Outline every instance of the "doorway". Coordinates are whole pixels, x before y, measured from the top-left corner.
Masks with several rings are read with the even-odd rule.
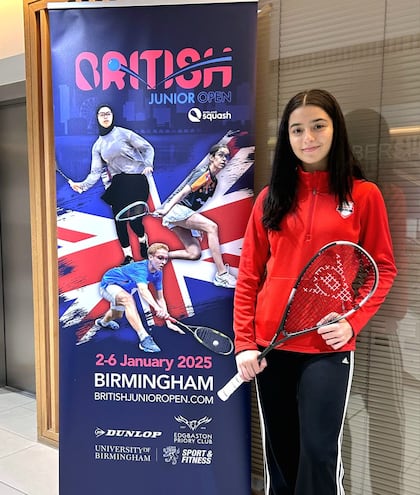
[[[26,108],[26,102],[24,98],[0,103],[0,273],[1,277],[0,288],[0,384],[30,393],[35,393],[34,317],[33,310],[32,265],[29,185]]]

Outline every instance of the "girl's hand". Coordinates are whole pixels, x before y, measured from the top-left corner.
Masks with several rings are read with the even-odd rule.
[[[239,353],[236,357],[236,362],[238,371],[242,379],[246,381],[250,381],[255,378],[255,376],[264,370],[267,365],[266,359],[264,357],[261,362],[257,361],[261,351],[255,350],[247,350]]]
[[[327,323],[339,315],[335,313],[331,313],[322,319],[318,324],[322,324],[325,323],[325,326],[321,326],[316,332],[323,338],[327,345],[331,346],[335,350],[339,349],[349,342],[354,335],[353,329],[352,328],[348,321],[344,319],[340,320],[336,323],[330,324]]]

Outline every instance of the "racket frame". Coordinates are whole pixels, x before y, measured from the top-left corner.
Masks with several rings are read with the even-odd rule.
[[[71,179],[58,167],[57,163],[55,163],[56,171],[57,172],[68,182],[73,182],[72,179]]]
[[[363,306],[372,296],[375,292],[377,288],[379,280],[379,271],[376,263],[370,254],[363,248],[359,245],[353,242],[340,240],[331,242],[325,245],[309,260],[301,271],[291,291],[280,323],[277,330],[269,344],[266,348],[262,350],[258,357],[258,363],[272,350],[293,337],[311,332],[323,326],[330,325],[347,318]],[[371,290],[355,306],[346,312],[324,323],[296,332],[288,332],[283,328],[287,319],[289,311],[298,287],[308,267],[325,251],[336,245],[349,245],[360,251],[369,261],[373,268],[374,280]],[[221,400],[226,401],[244,381],[237,372],[217,393]],[[283,338],[277,340],[282,333]]]
[[[188,325],[172,317],[168,318],[171,322],[192,333],[196,340],[201,344],[210,350],[220,355],[228,355],[233,352],[234,346],[232,339],[227,335],[219,331],[207,326],[201,325]],[[211,331],[215,336],[219,336],[230,343],[230,347],[228,351],[221,352],[216,350],[215,348],[208,345],[195,333],[197,328],[205,328]]]
[[[115,219],[117,221],[127,221],[131,220],[150,214],[149,207],[146,201],[136,201],[131,203],[123,208],[116,214]],[[144,207],[144,211],[141,213],[132,215],[128,217],[123,217],[121,216],[132,208],[141,205]]]
[[[367,302],[376,290],[379,280],[379,271],[376,263],[370,254],[363,248],[359,245],[350,241],[335,241],[325,245],[310,259],[301,272],[290,293],[286,307],[281,321],[275,334],[267,347],[261,353],[259,357],[259,362],[273,349],[293,337],[306,334],[318,329],[318,328],[336,323],[343,319],[347,318],[354,313]],[[305,275],[307,268],[325,251],[337,245],[343,245],[352,246],[366,256],[370,262],[373,268],[374,278],[374,282],[368,294],[365,295],[362,300],[357,303],[354,307],[347,311],[324,323],[295,332],[287,332],[284,328],[285,323],[296,292],[302,279]],[[278,341],[277,339],[281,333],[284,337]]]

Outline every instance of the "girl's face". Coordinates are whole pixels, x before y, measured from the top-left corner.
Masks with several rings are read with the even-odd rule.
[[[108,107],[101,107],[98,112],[97,115],[98,121],[101,126],[105,128],[107,128],[111,126],[113,121],[113,115],[111,109]]]
[[[289,132],[289,139],[293,152],[302,163],[303,169],[309,172],[317,170],[327,170],[328,158],[332,143],[334,130],[332,121],[328,114],[320,107],[313,105],[306,105],[300,107],[293,111],[290,115],[288,128]]]
[[[221,147],[215,154],[214,156],[210,155],[210,167],[213,173],[217,173],[224,168],[226,164],[229,160],[230,158],[229,153],[229,149],[225,147]]]

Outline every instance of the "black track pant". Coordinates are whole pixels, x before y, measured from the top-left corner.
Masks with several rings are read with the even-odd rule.
[[[268,366],[257,378],[257,389],[258,403],[264,426],[262,433],[263,441],[267,495],[344,495],[341,451],[343,424],[353,375],[354,359],[353,352],[337,352],[313,355],[283,351],[273,351],[267,355]]]

